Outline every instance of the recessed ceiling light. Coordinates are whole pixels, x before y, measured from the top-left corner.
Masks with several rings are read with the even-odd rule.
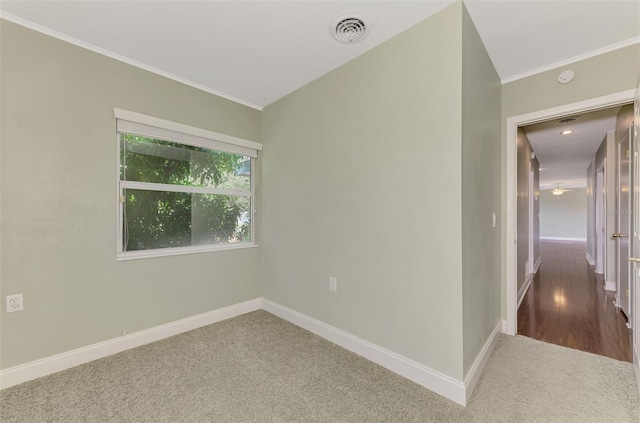
[[[571,130],[565,130],[560,133],[563,135],[567,135],[573,133],[573,131]]]

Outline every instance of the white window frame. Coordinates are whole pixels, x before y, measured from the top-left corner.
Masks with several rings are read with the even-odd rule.
[[[117,193],[117,260],[126,260],[196,253],[257,247],[255,239],[256,232],[255,179],[255,160],[262,149],[262,144],[252,141],[194,127],[114,107],[114,115],[116,119],[117,175],[116,181]],[[205,187],[178,187],[173,185],[128,181],[120,181],[120,147],[120,133],[128,133],[175,142],[187,145],[248,156],[251,158],[250,192],[251,242],[246,242],[231,244],[217,244],[132,251],[123,251],[123,243],[124,205],[122,199],[124,189],[128,188],[143,189],[210,194],[217,194],[246,195],[247,191],[234,191]]]

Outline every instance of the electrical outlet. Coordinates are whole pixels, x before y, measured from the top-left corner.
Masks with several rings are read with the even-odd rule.
[[[329,290],[333,292],[337,292],[337,278],[335,277],[329,277]]]
[[[23,304],[23,295],[21,294],[12,295],[6,296],[6,313],[9,313],[21,311],[24,309]]]

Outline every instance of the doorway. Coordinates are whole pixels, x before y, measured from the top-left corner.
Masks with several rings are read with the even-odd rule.
[[[615,305],[618,278],[629,277],[624,272],[628,265],[629,172],[630,163],[628,136],[621,136],[617,128],[626,123],[630,106],[617,106],[553,119],[521,127],[518,131],[518,192],[529,192],[518,203],[518,235],[528,239],[528,264],[541,261],[540,272],[532,266],[519,291],[518,334],[566,347],[577,349],[625,361],[632,361],[631,346],[626,318]],[[613,283],[613,289],[604,290],[604,276],[595,273],[590,258],[597,257],[594,239],[596,231],[596,191],[596,167],[600,172],[600,198],[597,205],[608,204],[609,213],[602,209],[597,213],[604,224],[599,227],[601,235],[609,223],[601,237],[613,260],[606,283]],[[518,256],[523,258],[524,246],[520,244]],[[532,245],[536,251],[532,257]],[[528,215],[528,224],[523,218]]]
[[[505,333],[515,336],[517,328],[517,252],[516,248],[517,242],[517,229],[516,225],[517,207],[517,132],[519,127],[563,116],[591,111],[624,104],[633,101],[636,90],[628,90],[622,92],[553,108],[507,118],[506,174],[505,178],[506,188],[506,222],[504,235],[505,255],[506,264],[505,269],[505,282],[506,314]]]

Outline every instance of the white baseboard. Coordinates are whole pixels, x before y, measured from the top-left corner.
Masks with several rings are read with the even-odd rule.
[[[532,273],[536,274],[538,272],[541,262],[541,257],[538,257],[538,258],[535,263],[534,268],[534,272]]]
[[[501,321],[501,332],[507,334],[507,321],[506,319]]]
[[[392,371],[425,387],[461,405],[466,405],[467,396],[464,382],[454,379],[393,352],[380,347],[322,322],[263,298],[263,309],[277,316],[309,331]]]
[[[13,367],[0,371],[0,390],[28,381],[159,340],[250,312],[262,309],[316,334],[425,387],[461,405],[466,404],[499,337],[500,332],[506,332],[506,320],[499,321],[474,362],[463,382],[433,370],[421,364],[312,318],[265,299],[258,298],[248,301],[130,334]]]
[[[247,313],[261,309],[262,303],[261,298],[257,298],[248,301],[172,322],[152,328],[132,333],[116,338],[66,352],[6,369],[0,372],[0,389],[4,389],[24,382],[64,370],[82,364],[152,342]]]
[[[525,279],[525,280],[518,293],[518,297],[517,308],[519,309],[520,306],[532,282],[534,278],[534,274],[528,274]]]
[[[550,240],[565,241],[582,242],[586,242],[587,240],[586,238],[582,238],[562,237],[556,237],[540,236],[539,240]]]
[[[590,266],[595,266],[595,261],[593,260],[588,252],[586,252],[585,256]]]
[[[496,325],[477,357],[465,378],[464,382],[466,397],[466,403],[469,399],[490,356],[500,336],[503,323],[503,321],[499,321]]]
[[[605,280],[603,288],[605,289],[603,290],[617,292],[617,283],[615,282],[607,281]]]

